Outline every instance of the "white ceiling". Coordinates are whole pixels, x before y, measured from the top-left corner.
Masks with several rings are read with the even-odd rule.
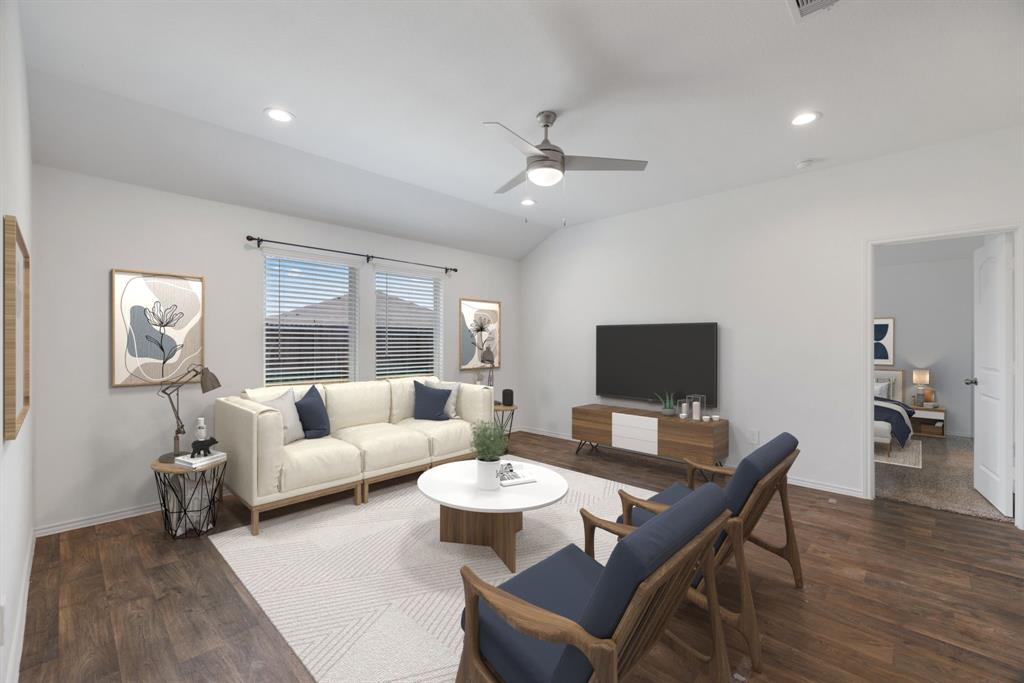
[[[349,2],[35,2],[21,5],[30,78],[34,158],[39,162],[175,191],[516,258],[525,254],[563,221],[578,223],[797,173],[794,161],[822,157],[827,167],[1024,122],[1024,2],[869,2],[846,0],[797,24],[784,0],[578,3],[574,2]],[[523,191],[494,196],[493,190],[524,167],[521,155],[480,123],[499,119],[532,140],[541,138],[533,116],[547,107],[560,113],[551,138],[570,153],[649,159],[645,173],[570,173],[559,187],[527,189],[539,204],[529,210],[519,206]],[[798,130],[787,123],[802,108],[824,111],[821,122]],[[271,123],[261,112],[271,104],[294,112],[298,120],[287,126]]]

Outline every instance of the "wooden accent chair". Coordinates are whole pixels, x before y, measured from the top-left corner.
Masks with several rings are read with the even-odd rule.
[[[715,568],[722,566],[731,558],[735,558],[740,584],[740,611],[736,613],[720,606],[722,621],[740,631],[747,643],[754,671],[762,671],[760,634],[753,601],[744,549],[744,541],[749,541],[787,560],[791,566],[796,587],[802,589],[803,583],[799,554],[788,498],[787,474],[799,453],[797,438],[784,432],[745,457],[736,468],[695,464],[690,462],[688,485],[677,483],[648,500],[641,499],[620,490],[624,513],[617,521],[626,526],[637,525],[641,527],[671,507],[692,495],[697,471],[703,471],[712,477],[722,475],[730,478],[724,490],[732,517],[726,524],[725,531],[715,542]],[[772,497],[778,491],[783,511],[786,539],[783,546],[772,545],[752,533]],[[704,575],[698,575],[687,593],[687,599],[705,609],[710,609],[703,583]]]
[[[719,643],[725,641],[717,605],[713,543],[730,517],[722,488],[711,485],[701,488],[642,527],[622,534],[605,567],[574,545],[569,545],[496,588],[481,580],[468,566],[461,570],[465,589],[464,646],[456,682],[484,681],[488,683],[615,683],[632,670],[658,639],[700,568],[706,577],[705,590],[713,632]],[[712,665],[716,681],[725,682],[729,676],[724,647]]]

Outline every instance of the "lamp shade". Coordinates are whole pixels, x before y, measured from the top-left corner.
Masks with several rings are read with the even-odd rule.
[[[913,384],[918,385],[927,385],[930,381],[930,373],[929,369],[914,369],[912,374]]]
[[[201,389],[204,394],[220,387],[221,383],[214,373],[204,366],[201,371],[200,380]]]

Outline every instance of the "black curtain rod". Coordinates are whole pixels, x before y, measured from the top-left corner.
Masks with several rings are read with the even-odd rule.
[[[369,263],[375,260],[379,260],[412,265],[443,270],[446,274],[459,272],[457,267],[441,266],[393,258],[384,257],[367,254],[307,245],[298,244],[268,239],[247,235],[246,240],[250,242],[256,241],[258,249],[262,247],[263,243],[273,244],[354,256],[365,258],[366,262]]]

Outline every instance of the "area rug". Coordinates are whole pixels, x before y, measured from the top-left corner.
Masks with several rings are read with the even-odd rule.
[[[454,680],[462,645],[460,617],[465,601],[459,569],[467,564],[487,582],[498,584],[513,576],[490,548],[439,542],[439,505],[421,495],[414,481],[374,489],[367,505],[355,507],[350,499],[262,521],[260,535],[253,537],[245,526],[210,536],[212,542],[317,681],[433,683]],[[588,475],[553,467],[569,481],[569,493],[557,504],[524,513],[524,528],[518,535],[517,567],[522,571],[571,542],[583,547],[583,527],[579,511],[582,506],[602,517],[613,519],[622,512],[617,492],[621,488],[646,497],[653,492]],[[614,546],[614,537],[598,531],[594,555],[604,563]]]
[[[895,442],[890,452],[887,446],[879,444],[875,444],[875,450],[874,459],[876,463],[886,464],[919,469],[922,467],[922,441],[915,439],[911,439],[906,448],[900,448]]]

